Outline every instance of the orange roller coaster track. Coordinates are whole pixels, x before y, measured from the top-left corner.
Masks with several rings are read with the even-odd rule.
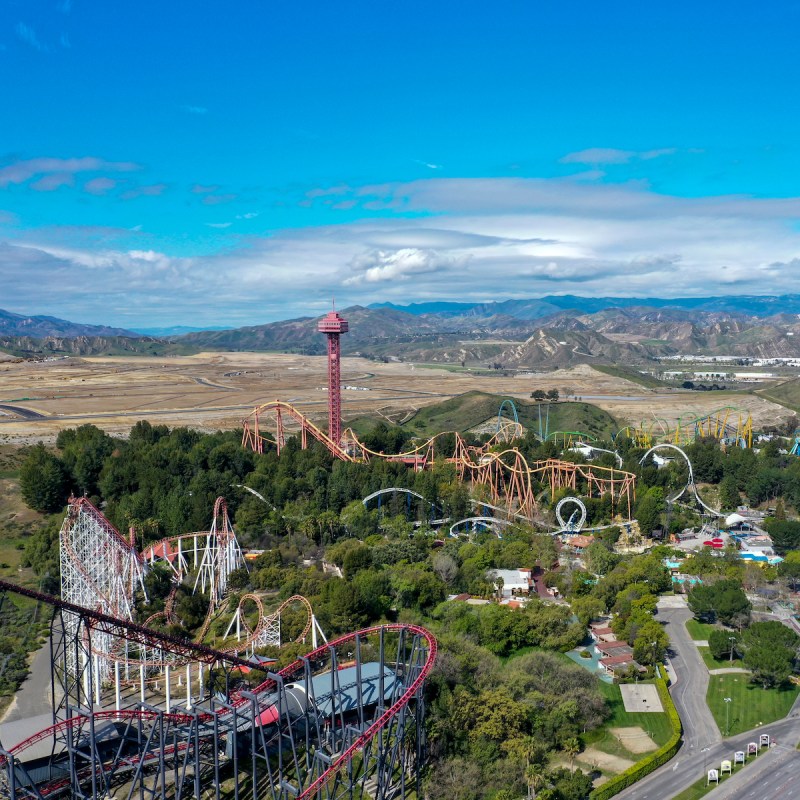
[[[635,493],[636,474],[624,470],[552,459],[529,463],[517,448],[509,448],[496,452],[491,449],[503,444],[497,434],[480,448],[468,445],[458,433],[454,431],[455,447],[448,452],[438,454],[456,466],[461,479],[487,487],[492,503],[503,504],[510,515],[532,520],[537,512],[535,482],[549,486],[551,497],[560,489],[567,488],[574,492],[583,491],[587,497],[611,496],[613,510],[631,517]],[[335,443],[298,410],[289,404],[277,401],[257,407],[244,422],[243,447],[264,453],[264,442],[276,447],[279,453],[285,445],[286,438],[285,417],[291,418],[299,427],[301,447],[307,447],[310,436],[323,444],[334,457],[350,462],[365,463],[375,458],[401,462],[417,470],[424,469],[432,464],[437,454],[437,443],[449,433],[441,433],[402,453],[386,454],[372,450],[362,443],[351,429],[344,432],[341,445]],[[264,434],[263,417],[273,417],[275,425],[274,440]]]

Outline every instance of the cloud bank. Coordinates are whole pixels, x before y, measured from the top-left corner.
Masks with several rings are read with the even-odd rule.
[[[221,227],[215,235],[227,243],[225,250],[190,258],[171,256],[168,246],[131,250],[116,244],[113,233],[97,240],[60,245],[59,235],[17,234],[0,246],[0,270],[7,306],[69,315],[70,304],[80,310],[72,316],[129,326],[152,320],[197,324],[251,324],[324,310],[334,293],[339,305],[387,300],[407,302],[438,298],[477,301],[558,293],[630,296],[695,296],[800,292],[800,198],[755,198],[744,196],[683,198],[659,194],[638,183],[610,185],[562,179],[433,179],[404,183],[314,190],[302,202],[324,202],[331,197],[364,211],[360,222],[273,231],[244,239]],[[30,166],[4,180],[25,180],[46,170]],[[380,209],[383,216],[369,218],[372,209]],[[49,165],[56,174],[73,172]]]

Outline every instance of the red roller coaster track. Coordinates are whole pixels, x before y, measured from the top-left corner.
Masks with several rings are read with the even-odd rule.
[[[423,627],[409,624],[392,624],[372,627],[344,635],[298,659],[258,686],[250,696],[266,697],[281,684],[302,677],[308,663],[320,662],[339,646],[385,632],[393,632],[416,635],[428,643],[425,659],[417,675],[396,700],[345,749],[331,763],[320,775],[297,796],[303,800],[310,800],[342,770],[352,764],[354,758],[391,723],[394,718],[417,697],[436,660],[438,647],[435,637]],[[250,663],[231,654],[183,640],[62,601],[57,598],[0,580],[0,590],[19,594],[81,616],[94,627],[154,649],[170,649],[211,664],[218,663],[246,666]],[[187,724],[194,719],[213,720],[214,714],[168,714],[142,709],[134,711],[97,711],[92,714],[94,721],[162,719],[178,724]],[[16,758],[34,744],[62,732],[85,724],[86,716],[68,718],[35,734],[12,748],[9,753]],[[276,721],[280,719],[280,710],[268,705],[257,709],[259,720],[267,714]],[[240,697],[233,700],[230,708],[242,708],[248,704],[248,699]],[[63,787],[63,781],[56,781],[43,795]],[[219,719],[231,712],[222,708],[216,713]],[[5,759],[0,759],[0,766],[5,766]]]

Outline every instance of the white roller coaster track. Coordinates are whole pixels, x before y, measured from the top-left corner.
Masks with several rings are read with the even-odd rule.
[[[718,510],[712,508],[704,502],[697,491],[692,464],[688,456],[685,451],[675,444],[667,443],[661,443],[653,446],[644,454],[639,463],[643,464],[652,453],[658,450],[672,450],[678,453],[685,461],[688,467],[688,478],[687,482],[683,488],[675,494],[667,498],[667,503],[672,504],[678,501],[688,489],[690,489],[697,503],[704,509],[711,514],[717,517],[725,516]]]

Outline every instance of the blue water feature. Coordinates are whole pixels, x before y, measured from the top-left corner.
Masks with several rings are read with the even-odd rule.
[[[673,574],[672,579],[672,583],[683,583],[688,582],[692,585],[700,584],[702,581],[699,577],[693,576],[685,577],[687,578],[682,577],[680,578],[674,575]]]
[[[602,680],[607,683],[613,683],[613,677],[605,673],[599,662],[601,657],[593,642],[592,644],[568,651],[566,654],[570,659],[588,671],[596,675]],[[580,655],[581,650],[586,650],[592,654],[592,658],[585,658]]]

